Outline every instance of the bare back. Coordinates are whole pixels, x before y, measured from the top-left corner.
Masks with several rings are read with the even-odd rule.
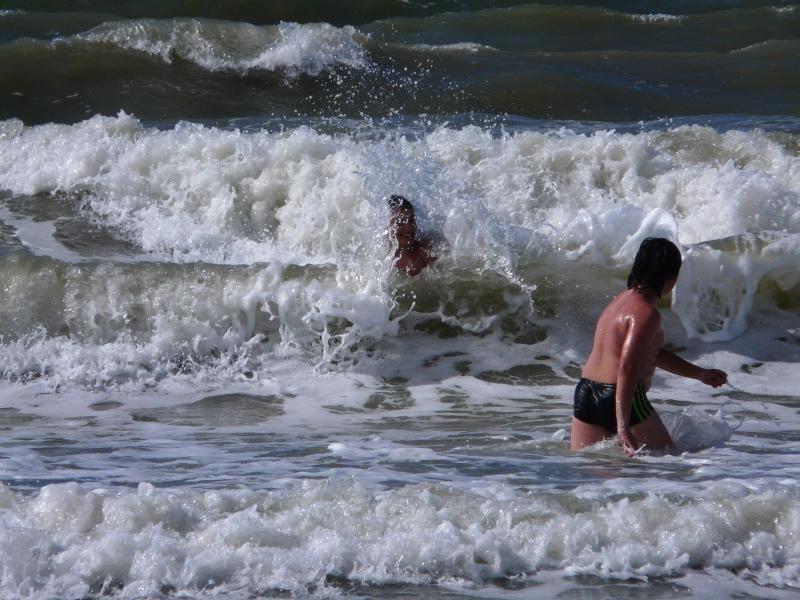
[[[623,363],[632,368],[635,381],[649,389],[659,350],[663,342],[663,333],[661,328],[660,315],[655,307],[644,294],[633,290],[626,290],[616,296],[604,310],[598,320],[595,331],[592,351],[582,371],[582,377],[603,383],[616,384]]]

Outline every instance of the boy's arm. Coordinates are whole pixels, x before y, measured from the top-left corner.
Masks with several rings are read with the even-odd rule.
[[[629,422],[633,395],[636,383],[632,372],[627,369],[620,369],[617,379],[615,402],[615,416],[617,424],[617,435],[624,452],[631,458],[635,455],[639,445],[629,428]]]
[[[681,376],[698,380],[713,387],[718,387],[724,384],[727,380],[727,375],[724,371],[713,369],[708,369],[702,368],[687,361],[670,351],[662,348],[658,352],[656,366],[671,373]]]
[[[660,318],[657,311],[653,310],[648,314],[638,314],[629,320],[621,350],[616,383],[615,412],[618,438],[623,449],[628,456],[634,456],[639,446],[629,427],[631,408],[635,388],[638,383],[641,370],[640,360],[642,344],[647,344],[647,340],[651,339],[660,325]]]
[[[427,238],[423,238],[420,242],[420,246],[424,252],[425,266],[429,266],[439,258],[431,254],[432,250],[432,244],[431,240]]]

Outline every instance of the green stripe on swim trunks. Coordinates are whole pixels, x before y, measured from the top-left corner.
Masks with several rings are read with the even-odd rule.
[[[651,415],[652,410],[647,399],[644,387],[640,384],[638,384],[635,389],[634,396],[633,407],[640,422],[644,420]]]
[[[641,385],[639,384],[635,387],[633,396],[632,407],[635,418],[640,422],[643,420],[641,415],[640,402]]]

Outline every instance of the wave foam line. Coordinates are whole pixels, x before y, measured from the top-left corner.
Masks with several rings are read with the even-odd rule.
[[[148,19],[106,23],[71,39],[97,43],[109,43],[126,50],[135,50],[159,57],[167,63],[175,57],[192,62],[210,71],[230,70],[245,73],[255,70],[275,71],[279,70],[294,74],[302,73],[317,76],[324,71],[340,66],[363,69],[369,63],[356,30],[350,26],[338,28],[326,23],[313,24],[281,23],[276,26],[257,26],[245,23],[218,22],[201,19],[189,19],[157,20]]]
[[[571,494],[520,494],[507,489],[485,489],[480,495],[435,485],[410,486],[391,491],[375,491],[347,477],[323,482],[308,481],[279,492],[223,491],[169,493],[143,482],[136,491],[84,491],[74,484],[47,485],[34,497],[19,496],[6,487],[0,488],[0,559],[4,572],[0,590],[16,597],[66,596],[79,597],[117,590],[123,595],[157,595],[169,590],[192,594],[200,591],[266,593],[274,589],[300,593],[324,589],[326,578],[335,577],[370,584],[416,584],[447,583],[468,586],[556,568],[566,575],[591,575],[610,580],[675,576],[699,569],[726,569],[764,585],[800,588],[800,520],[797,487],[758,488],[756,484],[713,483],[696,498],[678,498],[652,493],[641,499],[583,500]]]
[[[98,116],[79,124],[26,127],[13,119],[0,126],[0,150],[7,159],[0,166],[0,187],[17,194],[66,193],[80,195],[91,215],[113,230],[122,231],[140,248],[175,262],[252,263],[276,260],[286,263],[336,265],[336,284],[351,292],[384,293],[391,270],[381,235],[389,219],[383,198],[403,192],[418,206],[420,225],[441,239],[439,269],[499,273],[510,281],[522,281],[535,264],[563,258],[583,264],[627,269],[642,238],[653,234],[668,237],[686,246],[686,267],[678,284],[676,308],[689,332],[706,340],[728,339],[742,332],[760,281],[768,275],[785,291],[797,285],[796,259],[800,250],[800,159],[793,150],[797,137],[758,130],[718,132],[708,127],[692,126],[633,134],[601,131],[586,135],[564,130],[496,135],[474,126],[457,129],[442,127],[409,136],[388,129],[375,138],[322,134],[305,126],[281,133],[226,131],[183,122],[167,132],[146,128],[124,112],[116,118]]]
[[[676,15],[661,13],[656,13],[652,14],[626,14],[627,17],[635,21],[651,24],[656,23],[679,23],[685,20],[686,17],[682,15]]]

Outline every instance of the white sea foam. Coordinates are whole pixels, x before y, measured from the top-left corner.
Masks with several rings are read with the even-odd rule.
[[[657,13],[653,14],[629,14],[626,16],[635,21],[647,23],[677,23],[685,20],[685,16],[681,15],[676,15],[661,13]]]
[[[340,350],[368,335],[373,340],[397,332],[397,324],[388,316],[393,304],[388,295],[341,290],[330,277],[321,276],[308,280],[284,277],[284,266],[278,263],[247,271],[203,268],[165,276],[164,268],[156,265],[119,266],[107,263],[66,267],[39,265],[39,277],[31,280],[26,266],[17,269],[8,263],[2,274],[7,300],[0,314],[9,319],[3,331],[14,339],[4,342],[0,372],[15,379],[48,374],[53,382],[70,381],[92,386],[111,385],[131,379],[148,386],[170,374],[200,372],[241,379],[244,372],[250,377],[261,369],[260,356],[267,352],[287,353],[312,351],[325,361],[338,360]],[[347,327],[344,331],[335,324],[344,319]]]
[[[410,46],[411,48],[424,51],[433,52],[471,52],[473,53],[483,51],[497,51],[497,49],[491,46],[483,44],[471,42],[462,42],[460,43],[456,43],[439,45],[423,44],[417,44]]]
[[[21,120],[13,118],[0,122],[0,139],[13,137],[21,133],[24,128],[24,124]]]
[[[48,485],[32,498],[19,495],[4,487],[0,492],[3,521],[0,543],[4,593],[19,597],[80,596],[121,587],[123,596],[159,594],[165,587],[177,591],[218,593],[286,591],[301,593],[322,588],[328,575],[371,584],[421,583],[482,584],[490,580],[552,568],[615,579],[673,576],[688,568],[744,569],[762,582],[781,587],[800,585],[797,486],[709,484],[695,496],[678,500],[655,492],[638,499],[600,501],[553,493],[524,493],[502,486],[486,486],[478,493],[429,484],[385,491],[373,489],[346,477],[322,482],[307,481],[276,492],[222,491],[170,493],[144,483],[136,491],[84,491],[74,484]]]
[[[368,61],[355,29],[349,26],[337,28],[326,23],[312,24],[282,23],[276,26],[258,26],[242,23],[219,22],[200,19],[175,19],[171,20],[135,20],[106,23],[74,39],[113,44],[124,49],[141,51],[158,57],[169,63],[176,57],[193,62],[210,71],[229,70],[243,72],[255,70],[283,70],[290,74],[303,73],[316,76],[322,72],[340,65],[357,68],[366,67]]]
[[[673,307],[690,336],[695,336],[707,341],[728,341],[744,332],[747,327],[747,317],[751,310],[759,284],[767,273],[780,288],[788,290],[800,284],[800,272],[797,268],[799,250],[797,237],[744,235],[736,240],[737,252],[731,253],[708,247],[700,246],[689,249],[684,271],[676,287],[673,302]]]
[[[720,446],[730,439],[738,423],[730,416],[728,421],[720,410],[717,415],[710,415],[700,410],[691,408],[678,413],[665,415],[663,419],[672,439],[676,450],[680,451],[693,452],[709,447]]]
[[[0,138],[0,151],[7,158],[0,167],[0,187],[17,194],[78,193],[95,219],[126,234],[145,252],[174,262],[328,264],[333,272],[329,279],[304,281],[302,286],[247,284],[238,293],[250,310],[262,315],[272,301],[283,310],[294,302],[304,310],[281,313],[283,340],[314,330],[325,339],[328,319],[363,320],[355,329],[380,335],[390,330],[392,272],[381,236],[388,214],[382,200],[392,193],[405,193],[420,209],[420,225],[442,239],[438,269],[475,268],[527,286],[536,286],[536,276],[527,274],[531,267],[565,255],[580,264],[626,269],[645,235],[663,235],[684,244],[686,262],[673,305],[689,334],[707,340],[728,340],[744,331],[756,291],[765,276],[787,291],[797,286],[796,258],[800,241],[800,161],[783,138],[757,130],[720,133],[705,127],[682,127],[668,131],[633,134],[600,131],[588,136],[567,131],[496,136],[477,127],[440,128],[417,137],[387,136],[374,139],[322,134],[304,126],[281,133],[227,131],[184,123],[165,131],[146,128],[123,112],[117,118],[97,117],[75,125],[47,125],[23,128],[15,121],[4,125],[11,134]],[[253,335],[252,326],[238,328],[231,339],[241,343]],[[196,331],[172,339],[179,346],[203,332]],[[218,347],[225,330],[217,328],[210,347]],[[119,313],[100,312],[113,321],[127,313],[119,306]],[[165,296],[183,295],[176,287]]]
[[[118,118],[97,117],[73,126],[48,125],[28,128],[0,141],[8,160],[0,172],[0,186],[16,193],[86,190],[97,193],[92,207],[114,226],[142,229],[137,236],[148,251],[162,246],[184,252],[198,249],[191,259],[223,260],[206,246],[252,241],[262,234],[289,242],[304,254],[336,261],[358,241],[354,232],[365,228],[364,211],[381,199],[366,195],[379,190],[379,177],[391,176],[391,190],[407,190],[434,217],[448,217],[451,210],[486,210],[487,216],[533,232],[559,230],[564,244],[581,246],[580,253],[609,262],[649,217],[660,214],[648,227],[671,230],[684,245],[738,235],[750,231],[800,231],[800,160],[781,142],[761,131],[717,133],[708,128],[692,127],[634,135],[603,131],[587,136],[564,131],[553,134],[527,132],[498,138],[474,126],[458,130],[440,128],[419,140],[389,138],[374,142],[321,134],[304,127],[279,134],[230,132],[182,123],[169,132],[144,129],[135,118],[122,113]],[[178,225],[176,215],[191,220],[194,236]],[[399,179],[410,168],[420,175],[416,181]],[[314,227],[303,230],[300,221],[313,221]],[[614,219],[615,230],[602,224]]]

